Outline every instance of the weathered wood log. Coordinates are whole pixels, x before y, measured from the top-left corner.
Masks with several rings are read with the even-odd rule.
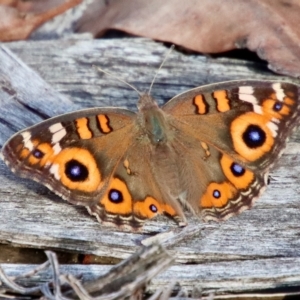
[[[0,145],[13,133],[44,118],[80,108],[95,106],[120,106],[134,109],[138,97],[136,92],[109,76],[97,73],[92,66],[97,65],[128,81],[142,91],[147,90],[156,71],[166,52],[166,48],[160,44],[144,39],[86,40],[74,39],[69,40],[9,43],[0,48]],[[179,281],[189,289],[198,284],[206,291],[231,292],[299,285],[300,271],[300,198],[299,193],[300,171],[300,130],[293,135],[283,156],[271,175],[269,188],[252,209],[221,224],[211,223],[202,225],[197,218],[189,217],[189,226],[198,225],[198,231],[179,243],[169,245],[169,251],[179,264],[173,267],[159,277],[158,281],[153,281],[153,289],[173,278]],[[107,257],[126,258],[140,247],[142,241],[156,233],[170,231],[175,238],[181,231],[175,224],[163,218],[151,221],[146,224],[141,234],[129,233],[102,226],[81,207],[76,207],[64,202],[44,187],[28,180],[18,178],[0,161],[0,242],[17,246],[90,253]],[[223,58],[215,59],[198,55],[187,55],[174,50],[159,74],[151,93],[161,104],[180,92],[203,84],[234,79],[271,79],[297,81],[274,75],[267,70],[263,64]],[[74,272],[92,269],[99,271],[108,266],[72,266]],[[13,272],[17,272],[19,266],[6,266]],[[39,73],[44,81],[26,65]],[[17,54],[20,59],[11,53],[7,48]]]

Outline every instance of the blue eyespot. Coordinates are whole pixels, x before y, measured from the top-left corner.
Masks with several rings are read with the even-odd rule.
[[[265,143],[266,139],[266,134],[264,130],[260,127],[257,125],[249,125],[243,134],[242,138],[246,145],[250,148],[256,148],[261,146]]]
[[[243,175],[244,175],[245,171],[245,169],[240,165],[234,162],[235,163],[232,163],[230,167],[231,171],[234,176],[239,177]]]
[[[156,213],[158,210],[156,206],[152,204],[149,206],[149,209],[154,213]]]
[[[221,197],[221,194],[219,190],[214,190],[213,193],[213,197],[217,199]]]
[[[87,167],[78,161],[74,159],[72,159],[65,164],[65,173],[68,178],[73,182],[84,181],[88,178],[89,173]]]
[[[117,204],[123,202],[123,196],[121,192],[115,189],[111,189],[108,194],[108,197],[110,201]]]
[[[277,112],[281,110],[283,106],[284,105],[280,102],[276,102],[273,107],[273,110]]]
[[[35,149],[32,151],[32,155],[36,158],[39,159],[43,158],[45,154],[41,151],[39,149]]]

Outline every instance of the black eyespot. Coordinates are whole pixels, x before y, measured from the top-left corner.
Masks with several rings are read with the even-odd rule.
[[[108,197],[110,201],[117,204],[123,202],[123,196],[121,192],[115,189],[111,189],[108,194]]]
[[[214,190],[213,193],[213,197],[217,199],[221,197],[221,194],[219,190]]]
[[[251,148],[256,148],[261,146],[265,143],[266,139],[266,133],[257,125],[249,125],[243,134],[243,140],[248,147]]]
[[[149,209],[154,213],[156,213],[158,210],[156,206],[152,204],[149,206]]]
[[[230,167],[230,169],[233,175],[237,177],[243,176],[245,173],[245,169],[240,165],[234,162],[233,162]]]
[[[80,181],[85,181],[88,177],[89,173],[87,167],[78,161],[74,159],[72,159],[65,164],[65,173],[66,175],[70,180],[75,182]]]
[[[273,106],[273,110],[277,112],[281,110],[283,106],[284,105],[280,102],[276,102]]]
[[[44,153],[38,149],[34,149],[32,152],[32,154],[35,158],[40,159],[42,159],[44,157],[45,153]]]

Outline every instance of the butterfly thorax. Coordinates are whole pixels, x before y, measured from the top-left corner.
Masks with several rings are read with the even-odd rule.
[[[139,113],[138,122],[145,134],[146,134],[153,145],[164,144],[168,141],[169,134],[167,134],[168,130],[168,126],[167,122],[166,115],[159,107],[154,99],[150,95],[144,94],[146,95],[142,95],[138,103]]]

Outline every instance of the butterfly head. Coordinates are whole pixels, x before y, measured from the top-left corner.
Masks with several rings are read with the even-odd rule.
[[[139,114],[139,121],[144,129],[145,127],[145,132],[152,144],[156,145],[159,144],[167,142],[167,132],[166,134],[167,125],[165,113],[160,109],[154,98],[147,94],[145,94],[140,97],[138,104]]]

